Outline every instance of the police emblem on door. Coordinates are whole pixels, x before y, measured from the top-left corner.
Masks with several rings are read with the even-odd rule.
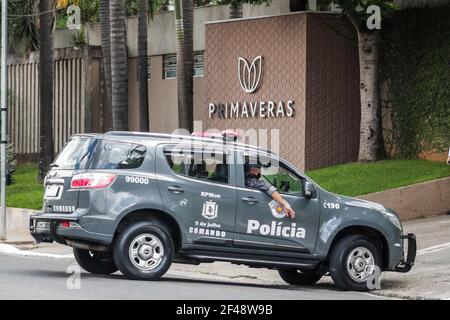
[[[218,205],[216,202],[210,201],[206,201],[203,205],[202,216],[205,218],[210,220],[213,219],[217,218],[218,214]]]
[[[285,217],[286,216],[286,212],[284,208],[281,204],[274,200],[272,200],[269,204],[269,206],[271,210],[272,215],[276,218],[280,219]]]

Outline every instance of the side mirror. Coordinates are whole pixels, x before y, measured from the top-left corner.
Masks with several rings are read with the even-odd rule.
[[[315,188],[314,184],[308,181],[305,181],[304,188],[304,193],[305,197],[309,199],[310,198],[314,197],[315,193]]]

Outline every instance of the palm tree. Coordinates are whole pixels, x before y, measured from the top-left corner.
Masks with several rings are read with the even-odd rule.
[[[178,110],[179,128],[185,129],[189,131],[193,130],[193,52],[193,0],[174,0],[175,12],[175,18],[177,45],[177,73],[178,95]]]
[[[140,120],[139,129],[141,131],[149,131],[149,118],[148,103],[149,99],[148,94],[148,47],[147,43],[148,27],[149,0],[139,0],[138,21],[138,68],[139,90],[139,116]]]
[[[183,17],[184,39],[185,68],[185,80],[187,100],[186,101],[186,110],[184,115],[183,124],[184,124],[183,128],[187,128],[191,133],[193,129],[193,82],[194,60],[193,30],[194,16],[194,7],[193,0],[183,0]]]
[[[24,52],[30,52],[38,50],[39,46],[39,33],[37,13],[38,13],[38,3],[33,0],[17,0],[8,2],[8,10],[11,15],[10,19],[8,19],[9,39],[9,46],[11,51],[15,53],[21,46],[16,46],[19,44],[24,44]]]
[[[111,99],[113,127],[113,130],[126,131],[128,130],[128,67],[127,46],[125,18],[125,6],[123,0],[110,0],[110,27],[111,49],[111,86],[112,90]]]
[[[109,0],[100,0],[99,14],[101,33],[101,39],[102,55],[103,67],[107,99],[110,106],[112,99],[111,96],[112,92],[111,83],[111,48],[110,25],[110,13]]]
[[[53,48],[53,27],[54,13],[52,12],[53,4],[53,0],[40,0],[39,4],[40,18],[40,28],[39,79],[40,101],[40,153],[39,178],[42,182],[52,162],[54,155],[53,130]]]
[[[243,16],[243,10],[242,1],[231,1],[230,4],[229,18],[231,19],[235,19],[242,18]]]
[[[219,3],[225,4],[229,4],[230,7],[229,16],[230,19],[235,19],[242,18],[243,16],[243,4],[261,5],[263,4],[270,5],[270,4],[272,0],[223,0]]]

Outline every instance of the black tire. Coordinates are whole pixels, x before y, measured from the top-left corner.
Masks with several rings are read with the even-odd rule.
[[[84,250],[83,249],[73,248],[74,257],[81,268],[88,272],[95,274],[99,274],[106,275],[111,274],[117,271],[118,269],[112,257],[112,253],[108,252],[104,252]]]
[[[324,273],[314,270],[304,270],[302,271],[298,269],[294,268],[278,269],[279,274],[283,280],[289,284],[293,285],[308,286],[312,286],[316,284],[322,277]]]
[[[370,277],[364,280],[360,279],[359,281],[354,280],[347,268],[347,260],[353,251],[358,248],[364,248],[370,251],[373,257],[375,268],[379,268],[382,262],[381,255],[379,250],[368,237],[360,235],[352,235],[343,238],[335,245],[331,253],[329,263],[330,274],[335,284],[341,289],[355,291],[369,291],[373,289],[373,286],[369,286],[367,281]]]
[[[132,224],[127,227],[119,234],[114,246],[114,260],[118,268],[127,278],[139,280],[159,280],[168,270],[173,260],[174,252],[174,246],[171,237],[164,227],[156,222],[141,222]],[[158,256],[158,263],[154,263],[150,261],[152,265],[150,266],[145,265],[140,268],[137,264],[140,262],[146,264],[147,259]],[[132,244],[138,254],[134,259],[130,254],[130,248]],[[160,242],[156,246],[149,248],[151,242],[156,239]],[[141,241],[149,241],[139,244],[137,239],[144,239]]]

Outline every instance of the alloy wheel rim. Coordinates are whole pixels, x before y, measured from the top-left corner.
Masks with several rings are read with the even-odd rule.
[[[351,251],[347,258],[346,265],[347,271],[352,280],[359,282],[363,282],[368,280],[370,276],[374,273],[375,267],[375,262],[374,257],[371,251],[364,247],[357,247]]]
[[[132,242],[129,247],[129,257],[134,266],[140,270],[146,272],[152,271],[160,265],[164,255],[164,251],[162,243],[160,239],[155,235],[148,233],[137,236]]]

